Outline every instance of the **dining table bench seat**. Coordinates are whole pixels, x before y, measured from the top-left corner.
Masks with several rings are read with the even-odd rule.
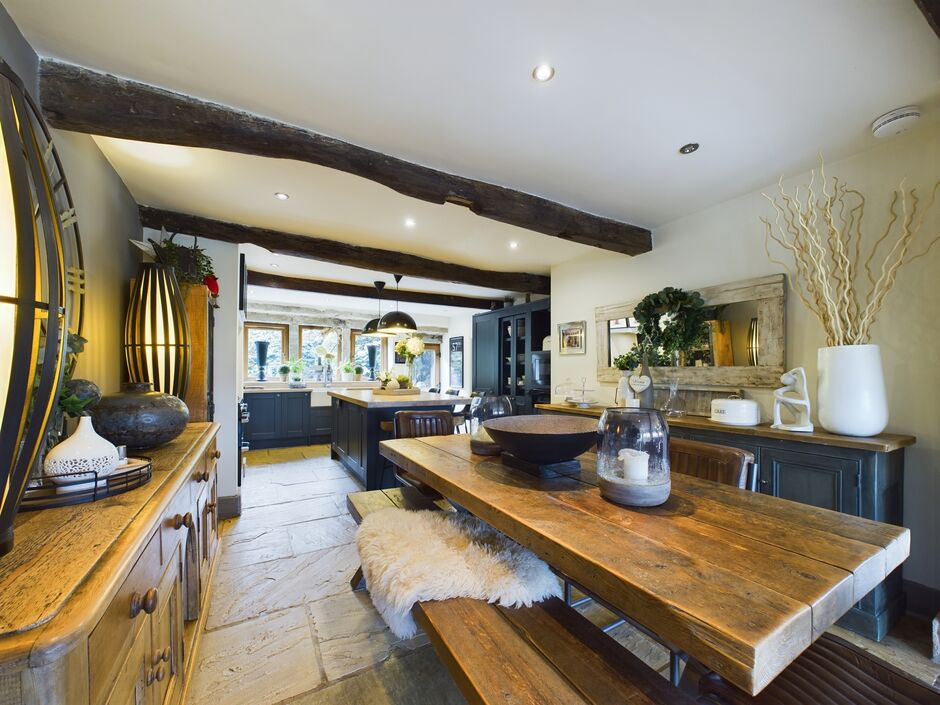
[[[450,600],[419,602],[412,608],[415,618],[430,640],[438,656],[469,703],[479,705],[609,705],[619,703],[634,705],[692,705],[704,702],[674,688],[662,677],[562,600],[554,598],[522,608],[507,608],[470,598],[455,598]],[[385,508],[446,510],[446,500],[433,501],[413,488],[404,488],[353,493],[347,496],[347,505],[354,520],[358,523],[369,513]]]

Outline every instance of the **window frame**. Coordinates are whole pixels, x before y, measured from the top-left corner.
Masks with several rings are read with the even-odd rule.
[[[367,334],[360,330],[350,330],[350,342],[349,361],[354,363],[355,359],[356,339],[361,336],[374,337],[380,337],[380,346],[377,375],[385,370],[390,369],[388,365],[388,354],[389,346],[388,342],[389,338],[386,336],[376,336],[373,334]]]
[[[280,330],[282,339],[281,348],[287,355],[289,361],[290,358],[289,339],[289,324],[261,322],[253,321],[246,321],[243,327],[243,378],[247,380],[249,377],[248,367],[249,363],[249,329]],[[287,362],[282,360],[281,365]]]
[[[298,327],[296,356],[302,358],[303,343],[304,331],[308,330],[326,332],[331,331],[335,331],[337,335],[337,345],[336,358],[333,365],[338,369],[344,362],[343,353],[343,336],[341,332],[330,326],[326,325],[300,324]],[[306,376],[306,369],[304,373]]]

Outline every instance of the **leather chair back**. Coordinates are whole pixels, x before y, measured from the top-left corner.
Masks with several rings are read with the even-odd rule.
[[[454,427],[452,412],[445,410],[435,410],[433,411],[398,411],[394,418],[394,430],[395,438],[411,438],[446,435],[453,435]]]
[[[755,458],[751,452],[727,446],[678,438],[670,438],[669,443],[671,472],[688,475],[745,489],[756,490],[757,477],[753,470]]]

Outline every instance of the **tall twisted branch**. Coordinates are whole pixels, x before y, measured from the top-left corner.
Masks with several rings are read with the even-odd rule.
[[[801,301],[820,321],[830,346],[869,343],[872,326],[896,280],[901,267],[928,254],[940,238],[940,232],[931,238],[923,249],[913,254],[914,243],[940,190],[940,182],[935,183],[925,207],[914,189],[907,190],[903,181],[894,192],[889,208],[889,220],[884,230],[865,252],[863,223],[866,201],[863,195],[836,178],[827,179],[821,154],[819,174],[812,170],[808,185],[801,191],[800,186],[789,193],[778,181],[778,195],[773,197],[763,194],[774,210],[774,219],[760,218],[765,226],[765,247],[769,260],[785,267]],[[772,251],[772,244],[787,254],[792,264],[777,258]]]

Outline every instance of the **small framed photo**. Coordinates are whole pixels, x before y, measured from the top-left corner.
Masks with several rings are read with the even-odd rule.
[[[564,355],[578,355],[586,353],[586,320],[558,324],[559,354]]]

